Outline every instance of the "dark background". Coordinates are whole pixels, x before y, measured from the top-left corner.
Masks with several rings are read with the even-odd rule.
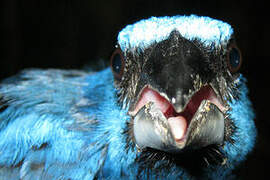
[[[234,29],[239,47],[242,51],[244,62],[241,71],[247,78],[250,91],[250,96],[257,114],[256,123],[259,135],[257,145],[254,152],[238,171],[243,179],[251,179],[266,176],[270,173],[268,165],[270,161],[269,148],[269,110],[269,70],[270,61],[269,48],[269,31],[270,25],[268,16],[269,12],[268,3],[261,1],[238,1],[234,0],[216,1],[208,1],[180,0],[174,1],[164,0],[160,1],[154,0],[149,1],[145,0],[134,1],[115,0],[111,1],[105,0],[94,1],[88,0],[28,0],[24,1],[16,0],[2,0],[1,23],[2,37],[0,41],[3,52],[1,53],[0,66],[0,79],[13,75],[22,69],[31,67],[46,68],[61,68],[70,69],[74,68],[79,69],[92,62],[109,58],[116,41],[117,34],[126,24],[130,24],[140,19],[155,16],[193,14],[208,16],[225,21],[232,25]]]

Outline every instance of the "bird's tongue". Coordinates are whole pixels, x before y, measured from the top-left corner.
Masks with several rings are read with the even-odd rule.
[[[163,97],[158,93],[149,88],[145,88],[141,94],[141,96],[134,110],[135,111],[130,112],[131,115],[135,115],[143,106],[149,102],[153,102],[161,111],[167,118],[171,129],[171,131],[176,141],[179,141],[184,138],[187,128],[188,124],[187,119],[183,116],[179,114],[176,114],[171,104]]]
[[[187,125],[187,121],[184,116],[178,116],[176,117],[172,117],[168,118],[168,122],[170,126],[172,133],[176,141],[179,141],[184,138],[187,128],[188,124]]]

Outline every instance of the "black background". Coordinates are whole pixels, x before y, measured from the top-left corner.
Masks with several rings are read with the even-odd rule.
[[[254,152],[237,172],[245,179],[251,179],[265,176],[269,176],[268,165],[270,161],[269,148],[269,133],[268,129],[270,125],[269,121],[269,94],[270,90],[269,85],[270,57],[269,41],[270,43],[269,31],[270,25],[268,15],[270,11],[266,2],[249,0],[243,1],[230,0],[222,1],[209,1],[179,0],[175,1],[163,0],[162,1],[154,0],[149,1],[143,0],[134,1],[115,0],[111,1],[105,0],[94,1],[88,0],[2,0],[1,23],[2,37],[0,41],[2,50],[0,62],[0,79],[10,76],[25,68],[33,67],[44,68],[55,68],[76,69],[83,68],[86,64],[103,59],[108,60],[116,42],[117,33],[127,24],[131,24],[140,19],[155,16],[193,14],[208,16],[225,21],[233,26],[236,36],[239,48],[241,49],[244,61],[241,71],[248,80],[248,84],[250,91],[250,96],[257,114],[256,123],[259,133],[257,145]]]

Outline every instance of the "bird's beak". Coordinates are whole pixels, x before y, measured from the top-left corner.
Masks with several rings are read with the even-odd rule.
[[[133,132],[137,146],[142,149],[148,147],[168,152],[179,152],[187,148],[198,149],[213,144],[223,144],[224,134],[224,114],[221,109],[222,106],[215,101],[212,97],[206,97],[200,100],[196,108],[194,99],[199,98],[196,94],[186,103],[185,109],[179,113],[173,112],[172,108],[174,108],[169,101],[167,101],[161,97],[151,98],[153,101],[149,101],[139,108],[139,109],[133,117]],[[199,91],[197,94],[202,95]],[[167,103],[169,105],[163,105]],[[187,112],[189,111],[195,111],[193,112]],[[201,91],[206,91],[205,89]]]

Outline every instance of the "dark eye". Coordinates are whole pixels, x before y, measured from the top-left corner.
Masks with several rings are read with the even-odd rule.
[[[120,48],[117,48],[113,53],[111,57],[111,68],[116,79],[120,79],[122,76],[125,64],[125,62],[124,57]]]
[[[227,53],[227,61],[230,72],[233,73],[237,72],[241,66],[242,62],[242,58],[241,53],[237,46],[235,45],[231,45],[231,47],[229,47],[229,49]]]

